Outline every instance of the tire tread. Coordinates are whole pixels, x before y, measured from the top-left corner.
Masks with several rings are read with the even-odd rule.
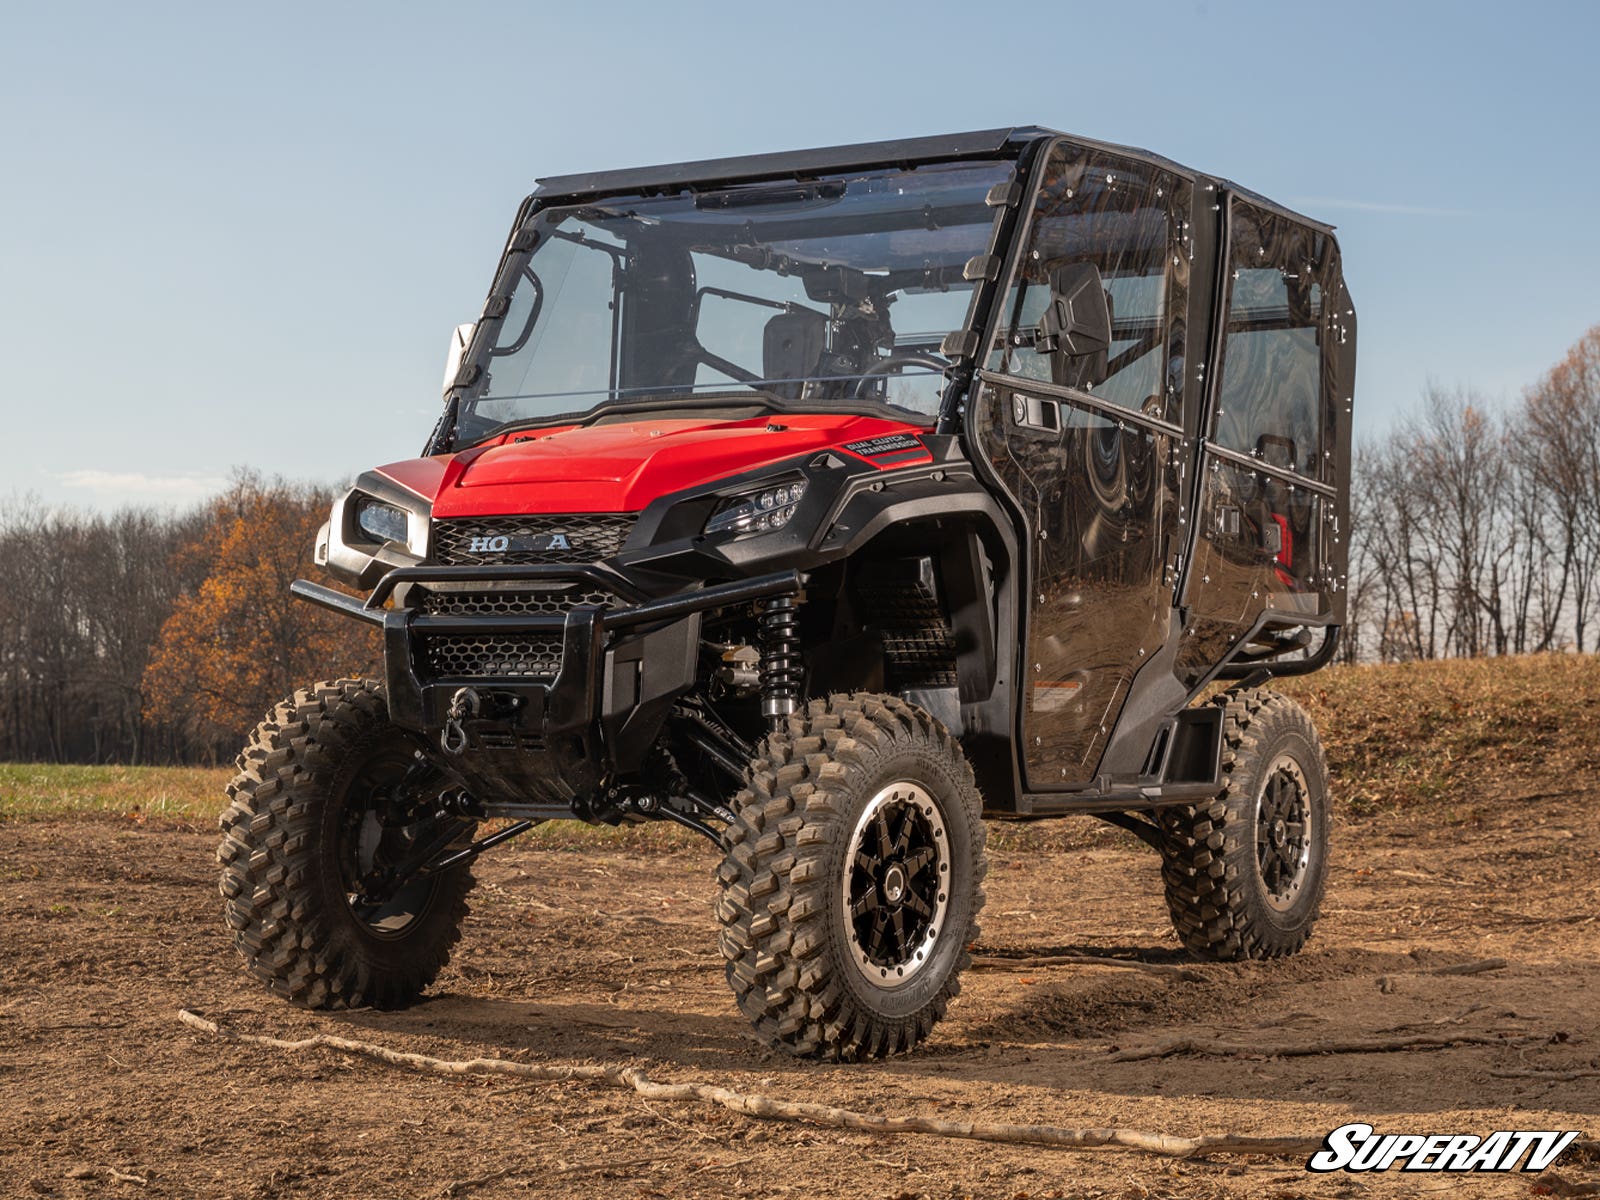
[[[1298,952],[1311,934],[1320,904],[1320,885],[1308,915],[1293,932],[1273,927],[1264,922],[1248,890],[1255,880],[1237,867],[1244,832],[1250,832],[1253,853],[1254,817],[1243,810],[1255,798],[1248,794],[1273,733],[1288,724],[1311,745],[1314,761],[1301,765],[1308,773],[1315,772],[1325,793],[1327,770],[1321,744],[1308,717],[1295,701],[1269,689],[1230,689],[1210,701],[1224,710],[1221,756],[1222,791],[1207,804],[1162,810],[1160,818],[1165,845],[1162,874],[1167,904],[1178,937],[1199,958],[1222,961],[1283,957]]]
[[[976,921],[984,902],[984,829],[975,782],[957,742],[933,716],[897,698],[872,694],[842,694],[814,700],[790,718],[786,731],[769,734],[752,760],[746,786],[733,804],[739,819],[729,833],[730,850],[718,873],[724,889],[717,907],[727,978],[739,1005],[763,1040],[798,1055],[848,1061],[906,1052],[927,1036],[959,990],[959,974],[971,962],[967,945],[979,935]],[[970,924],[953,968],[932,999],[911,1015],[895,1019],[865,1009],[835,975],[839,967],[829,952],[828,890],[836,885],[828,869],[829,856],[851,832],[843,818],[852,789],[865,786],[873,758],[893,744],[910,745],[957,767],[972,815]]]
[[[465,896],[474,881],[464,868],[441,876],[435,901],[444,911],[430,923],[435,935],[418,941],[396,969],[337,947],[326,902],[318,886],[318,820],[342,761],[366,739],[390,728],[382,684],[373,679],[343,678],[300,689],[272,709],[254,731],[235,760],[236,774],[226,787],[229,803],[218,821],[222,839],[217,851],[225,922],[250,972],[279,997],[308,1009],[399,1008],[414,1001],[444,968],[468,910]]]

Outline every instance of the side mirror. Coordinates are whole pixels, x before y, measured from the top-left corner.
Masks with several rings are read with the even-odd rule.
[[[447,393],[455,382],[468,346],[475,330],[475,323],[467,323],[456,326],[451,336],[443,379],[442,391]]]
[[[1055,268],[1050,275],[1051,299],[1037,326],[1034,348],[1039,353],[1063,353],[1072,359],[1105,353],[1111,345],[1111,312],[1101,275],[1094,263],[1078,262]]]

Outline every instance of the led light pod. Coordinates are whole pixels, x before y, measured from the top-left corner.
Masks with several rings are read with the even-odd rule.
[[[370,498],[364,498],[359,501],[356,515],[357,523],[362,532],[375,541],[390,541],[405,544],[408,538],[408,517],[405,511],[394,505]]]
[[[806,488],[805,480],[793,480],[765,488],[760,491],[727,498],[707,523],[704,532],[710,534],[729,532],[738,534],[774,531],[783,527],[793,516]]]

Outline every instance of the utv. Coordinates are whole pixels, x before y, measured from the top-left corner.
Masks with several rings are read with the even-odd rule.
[[[279,704],[240,754],[220,850],[227,921],[251,970],[283,998],[314,1008],[407,1005],[435,979],[459,934],[476,856],[541,821],[677,822],[717,845],[721,947],[737,1002],[763,1039],[799,1054],[854,1059],[907,1050],[927,1035],[957,991],[984,898],[985,819],[1088,814],[1130,830],[1162,854],[1167,902],[1182,942],[1198,956],[1231,959],[1288,955],[1308,938],[1324,887],[1329,819],[1328,777],[1316,731],[1296,704],[1260,685],[1328,662],[1344,618],[1355,319],[1331,230],[1248,191],[1145,152],[1029,127],[546,179],[520,207],[479,321],[456,332],[442,413],[420,457],[366,473],[334,507],[314,560],[363,596],[299,580],[295,595],[380,629],[384,678],[321,683]]]

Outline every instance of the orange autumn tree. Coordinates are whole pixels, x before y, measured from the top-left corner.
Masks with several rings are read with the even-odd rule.
[[[272,705],[299,686],[345,674],[372,673],[378,660],[378,644],[370,628],[296,600],[288,592],[294,578],[318,574],[310,559],[315,536],[328,511],[329,496],[321,490],[243,476],[212,507],[197,536],[179,550],[172,565],[175,573],[200,582],[179,598],[161,630],[144,678],[148,716],[182,724],[201,742],[226,745],[241,739]]]

